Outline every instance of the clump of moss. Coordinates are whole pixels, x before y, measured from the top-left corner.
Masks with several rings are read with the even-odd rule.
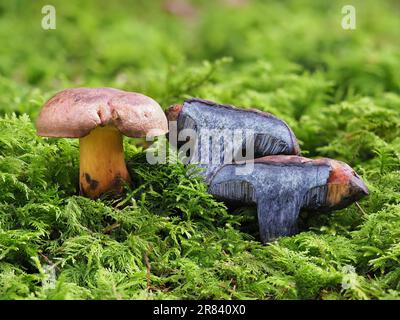
[[[124,198],[92,200],[77,196],[77,144],[72,140],[43,139],[38,137],[28,116],[0,118],[2,130],[0,161],[2,189],[0,212],[0,267],[1,297],[10,299],[21,298],[92,298],[96,299],[165,298],[216,298],[229,299],[252,298],[312,298],[328,296],[360,298],[374,298],[382,296],[396,296],[399,280],[398,260],[399,222],[399,205],[393,204],[363,218],[354,231],[341,228],[340,212],[329,218],[319,230],[305,232],[293,237],[283,239],[264,247],[239,230],[241,216],[231,214],[208,194],[205,184],[181,163],[148,165],[144,152],[127,143],[128,164],[136,185],[128,190]],[[354,287],[342,288],[342,281],[347,274],[342,268],[354,265],[356,283],[350,282]],[[368,201],[364,207],[368,212]]]

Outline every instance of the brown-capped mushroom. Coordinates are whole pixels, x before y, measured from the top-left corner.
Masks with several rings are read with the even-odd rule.
[[[167,120],[163,111],[157,102],[142,94],[124,91],[111,88],[75,88],[64,90],[58,93],[45,103],[36,122],[37,132],[39,136],[53,137],[80,138],[80,189],[82,194],[92,198],[96,198],[106,192],[121,193],[124,181],[128,183],[131,179],[125,164],[123,145],[123,135],[131,137],[152,137],[164,134],[168,132]]]

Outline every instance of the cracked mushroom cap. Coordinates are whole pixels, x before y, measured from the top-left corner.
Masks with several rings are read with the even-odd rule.
[[[168,132],[168,126],[166,116],[158,103],[152,99],[142,94],[110,88],[74,88],[64,90],[58,93],[45,103],[40,113],[36,123],[38,135],[49,137],[60,137],[77,138],[85,136],[98,126],[113,125],[124,135],[131,137],[160,136]]]

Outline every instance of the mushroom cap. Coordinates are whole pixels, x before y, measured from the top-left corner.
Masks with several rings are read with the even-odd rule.
[[[158,136],[168,132],[168,128],[167,119],[160,105],[154,100],[140,93],[128,92],[111,88],[72,88],[61,91],[55,95],[45,103],[40,113],[36,122],[37,132],[39,136],[77,138],[85,136],[98,126],[113,125],[124,135],[132,137]]]

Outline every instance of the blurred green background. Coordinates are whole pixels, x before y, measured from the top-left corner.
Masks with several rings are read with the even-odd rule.
[[[205,98],[218,98],[220,102],[273,109],[288,108],[277,113],[293,113],[300,117],[305,108],[343,100],[358,95],[375,96],[387,91],[399,92],[400,77],[399,20],[400,1],[318,1],[312,0],[290,1],[221,0],[213,1],[156,0],[108,1],[37,1],[15,0],[0,2],[0,112],[17,111],[35,115],[43,99],[65,87],[84,86],[112,86],[133,91],[140,91],[152,96],[166,107],[169,103],[181,101],[184,96],[201,95]],[[351,4],[356,8],[356,30],[342,30],[342,5]],[[42,30],[42,6],[52,4],[56,10],[56,30]],[[212,63],[224,57],[233,58],[215,73],[212,66],[203,66],[204,60]],[[296,88],[301,91],[295,102],[290,95]],[[305,82],[304,88],[295,82]]]

